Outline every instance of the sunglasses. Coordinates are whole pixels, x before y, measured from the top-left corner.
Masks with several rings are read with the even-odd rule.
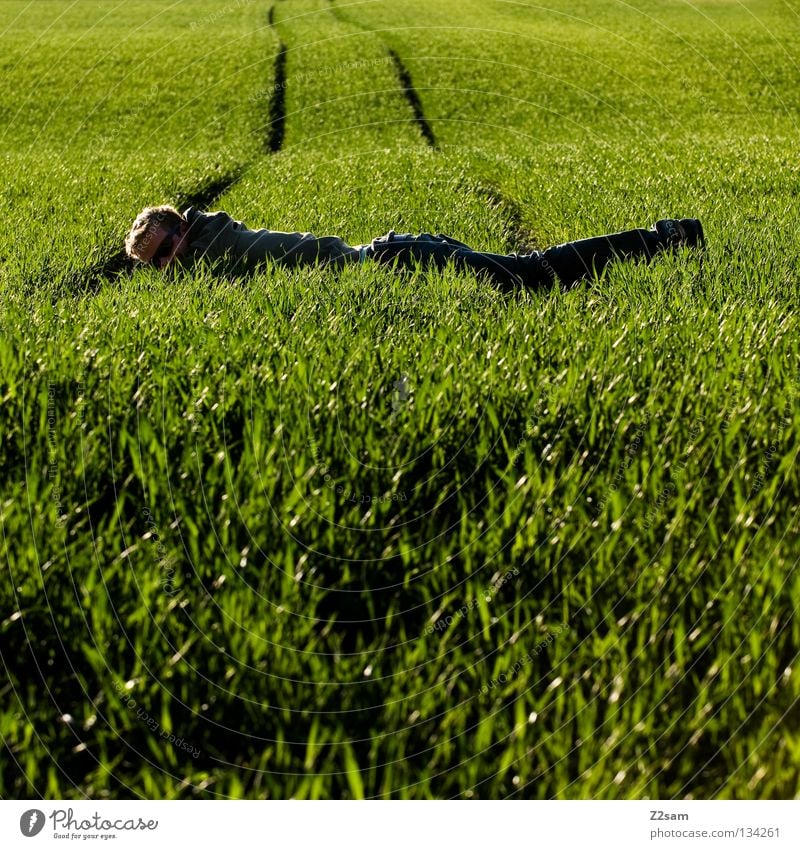
[[[172,252],[176,241],[176,237],[180,230],[180,223],[168,231],[158,248],[149,261],[150,264],[160,269],[162,260],[166,259]]]

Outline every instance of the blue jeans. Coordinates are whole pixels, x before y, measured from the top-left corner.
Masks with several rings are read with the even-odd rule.
[[[641,258],[648,260],[657,252],[669,246],[654,230],[636,229],[562,244],[540,252],[500,254],[475,251],[466,244],[442,234],[398,234],[392,231],[371,241],[364,254],[378,262],[401,267],[425,266],[442,269],[449,261],[459,268],[472,270],[488,278],[505,289],[523,286],[534,288],[547,288],[558,282],[568,285],[588,275],[599,273],[612,260],[620,258]]]

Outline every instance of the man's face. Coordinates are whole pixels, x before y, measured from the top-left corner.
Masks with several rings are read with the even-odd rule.
[[[142,248],[140,260],[145,263],[150,264],[159,269],[164,269],[175,260],[185,255],[188,249],[188,224],[184,221],[179,224],[166,226],[158,225],[152,230],[151,237]]]

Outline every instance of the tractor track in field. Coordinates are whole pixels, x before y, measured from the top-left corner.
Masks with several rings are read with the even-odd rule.
[[[405,98],[411,109],[416,123],[425,142],[432,148],[436,148],[437,144],[434,132],[425,114],[420,97],[415,87],[410,73],[398,52],[381,42],[392,62]],[[329,0],[329,9],[332,15],[342,23],[360,29],[364,32],[377,35],[375,31],[354,23],[341,15],[334,0]]]
[[[271,155],[281,151],[285,137],[286,114],[285,93],[287,78],[286,70],[288,47],[278,36],[278,46],[273,65],[273,85],[267,108],[268,120],[263,146],[266,153]],[[77,287],[96,290],[102,282],[114,280],[120,276],[131,276],[137,264],[120,248],[72,275],[70,282]],[[206,210],[243,177],[247,166],[243,166],[237,170],[206,181],[196,188],[178,192],[172,200],[177,208],[195,207]],[[398,53],[384,44],[386,52],[392,62],[405,98],[412,111],[413,117],[425,142],[432,148],[436,148],[437,142],[408,69]],[[485,193],[491,202],[507,211],[512,232],[528,239],[531,233],[522,226],[519,208],[493,188],[486,188]],[[267,24],[273,31],[277,31],[275,19],[275,2],[267,12]],[[334,2],[330,0],[330,13],[339,18]],[[342,19],[343,23],[353,26],[352,22]]]
[[[287,45],[279,38],[278,47],[273,66],[273,84],[272,95],[269,101],[267,130],[264,142],[266,153],[273,154],[281,150],[285,136],[286,110],[285,101]],[[269,27],[276,31],[274,16],[275,6],[274,3],[269,10],[267,18]]]
[[[421,101],[412,80],[410,73],[397,52],[391,48],[387,48],[387,52],[393,63],[405,97],[412,110],[415,121],[426,143],[434,149],[437,145],[434,133],[425,115]]]
[[[245,172],[245,166],[236,170],[208,180],[195,189],[187,192],[178,192],[174,198],[174,203],[177,208],[192,206],[202,209],[206,209],[213,204],[226,192],[241,179]]]
[[[502,193],[498,186],[488,183],[480,183],[476,186],[478,193],[485,197],[490,206],[502,213],[512,240],[509,249],[516,251],[523,249],[535,250],[539,248],[538,241],[535,234],[526,224],[522,209],[518,202]]]

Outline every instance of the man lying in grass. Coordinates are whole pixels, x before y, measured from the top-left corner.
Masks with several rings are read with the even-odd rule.
[[[568,285],[594,272],[599,273],[610,261],[621,258],[650,260],[657,252],[684,247],[704,247],[704,235],[699,219],[661,219],[649,230],[637,229],[576,241],[529,253],[504,255],[475,251],[463,243],[442,234],[398,234],[392,231],[364,245],[350,246],[336,236],[316,237],[310,233],[250,230],[224,212],[204,213],[191,206],[183,213],[167,205],[145,209],[136,219],[125,241],[126,253],[133,258],[162,270],[173,263],[188,265],[198,260],[210,261],[223,271],[246,275],[270,260],[290,265],[311,264],[329,264],[337,268],[349,263],[373,261],[406,267],[417,264],[441,268],[449,262],[485,275],[505,289],[519,285],[542,289],[557,282]]]

